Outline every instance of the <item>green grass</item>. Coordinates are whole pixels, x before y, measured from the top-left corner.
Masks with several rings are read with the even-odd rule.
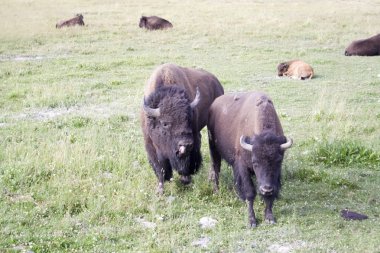
[[[6,0],[1,2],[0,45],[0,252],[161,252],[379,252],[380,224],[380,161],[380,110],[378,105],[380,96],[380,57],[344,57],[344,49],[353,40],[378,34],[380,3],[373,1],[239,1],[114,1],[110,3],[98,0],[68,1],[46,1]],[[294,139],[294,146],[287,152],[283,166],[283,186],[280,199],[273,205],[278,224],[271,226],[263,222],[264,205],[258,197],[254,204],[259,224],[255,230],[247,229],[247,206],[238,199],[233,189],[231,168],[223,163],[219,194],[213,194],[212,185],[208,180],[209,159],[206,128],[202,132],[204,165],[189,187],[181,186],[176,173],[174,182],[165,184],[165,194],[159,198],[155,193],[157,180],[147,160],[140,128],[139,116],[144,84],[155,67],[167,62],[204,68],[217,76],[227,92],[260,90],[266,92],[273,100],[286,134]],[[299,58],[313,65],[315,78],[306,82],[276,78],[276,67],[279,62]],[[138,20],[142,14],[163,16],[173,23],[175,29],[151,32],[139,29]],[[86,26],[55,30],[55,22],[82,12]],[[359,222],[343,220],[338,214],[343,207],[368,215],[370,219]],[[219,221],[215,228],[206,230],[200,229],[199,220],[206,215]],[[202,238],[210,239],[205,248],[195,244]],[[140,221],[154,222],[156,228],[145,228]]]

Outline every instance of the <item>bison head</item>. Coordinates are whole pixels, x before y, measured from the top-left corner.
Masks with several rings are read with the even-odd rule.
[[[141,28],[146,27],[147,19],[147,17],[143,16],[140,18],[139,27]]]
[[[149,135],[153,142],[156,148],[159,160],[169,160],[171,167],[177,169],[180,174],[186,174],[190,160],[190,154],[193,148],[194,142],[194,136],[192,124],[193,116],[193,109],[198,104],[200,97],[198,89],[196,98],[191,102],[186,92],[183,88],[176,86],[160,87],[144,101],[144,109],[147,120],[147,124]]]
[[[289,66],[290,65],[286,62],[282,62],[284,63],[280,63],[277,67],[278,72],[278,76],[283,76],[284,73],[288,70]]]
[[[269,132],[256,135],[248,142],[246,142],[247,137],[241,136],[240,143],[243,148],[251,152],[251,160],[253,169],[257,179],[258,187],[258,191],[263,197],[276,198],[281,187],[281,166],[284,154],[284,150],[291,147],[293,141],[283,136],[277,136]]]

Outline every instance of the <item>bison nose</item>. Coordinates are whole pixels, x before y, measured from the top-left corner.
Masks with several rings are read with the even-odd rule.
[[[259,189],[261,194],[265,196],[272,195],[274,190],[272,186],[266,185],[262,186],[260,186]]]
[[[191,151],[193,147],[193,143],[191,142],[180,141],[178,144],[178,151],[177,151],[179,156],[182,156],[186,154]]]

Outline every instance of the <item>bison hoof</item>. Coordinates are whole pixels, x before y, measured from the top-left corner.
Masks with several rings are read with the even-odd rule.
[[[191,176],[181,176],[180,180],[182,184],[187,185],[191,183]]]
[[[256,222],[253,222],[249,224],[249,228],[256,228],[257,226]]]
[[[272,224],[276,224],[275,220],[273,219],[265,219],[266,223]]]

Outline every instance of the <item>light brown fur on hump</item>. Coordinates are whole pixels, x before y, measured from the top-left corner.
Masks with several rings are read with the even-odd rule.
[[[147,96],[160,86],[167,85],[171,85],[175,84],[184,87],[185,83],[189,83],[188,82],[186,75],[181,67],[176,66],[172,64],[165,64],[163,65],[157,69],[155,71],[152,75],[147,82],[145,89],[144,95]]]

